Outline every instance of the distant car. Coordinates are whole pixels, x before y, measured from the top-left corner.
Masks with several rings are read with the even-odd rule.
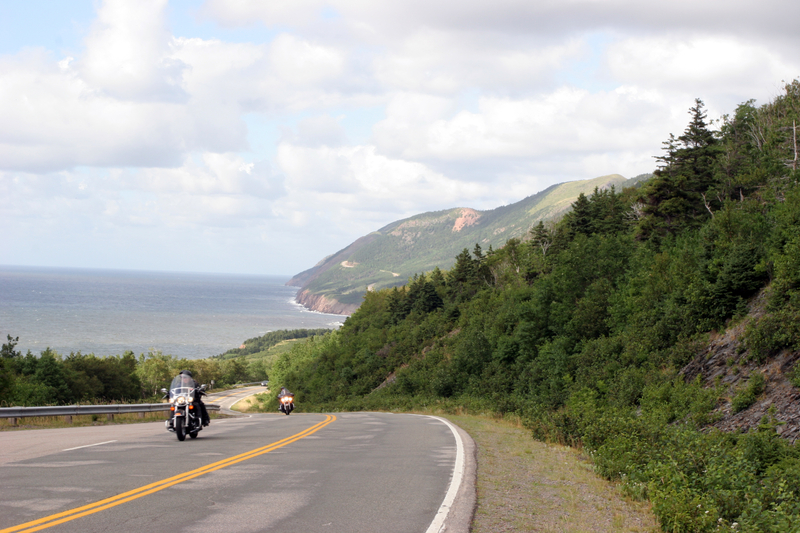
[[[269,381],[262,381],[261,384],[261,386],[265,386],[264,387],[268,386]]]

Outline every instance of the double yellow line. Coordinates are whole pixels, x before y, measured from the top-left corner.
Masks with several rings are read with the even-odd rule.
[[[191,471],[175,476],[81,507],[1,530],[0,533],[32,532],[44,529],[107,509],[145,496],[200,476],[267,453],[297,441],[314,433],[336,420],[335,416],[327,414],[325,420],[301,432],[263,447],[213,463]]]

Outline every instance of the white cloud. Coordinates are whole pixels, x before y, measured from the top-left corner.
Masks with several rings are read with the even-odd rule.
[[[43,50],[28,50],[15,57],[0,57],[0,122],[5,125],[0,135],[0,158],[3,168],[46,172],[81,166],[171,166],[179,164],[187,151],[201,149],[219,151],[242,148],[245,144],[245,127],[240,115],[215,107],[205,108],[201,105],[184,105],[176,102],[132,101],[111,96],[89,84],[72,65],[61,67]]]
[[[344,65],[344,60],[340,52],[331,47],[321,46],[288,34],[282,34],[273,40],[270,51],[270,59],[278,77],[288,83],[294,85],[314,85],[339,76],[342,72]]]
[[[85,80],[94,88],[119,99],[145,101],[185,101],[186,95],[181,86],[182,72],[187,66],[171,56],[170,44],[171,38],[165,24],[164,9],[168,0],[139,0],[135,3],[124,0],[106,0],[98,10],[98,16],[86,41],[86,52],[80,63],[80,70]]]
[[[610,76],[623,83],[644,84],[673,93],[687,93],[709,99],[706,95],[727,98],[728,94],[766,99],[774,95],[775,82],[800,73],[800,63],[795,59],[790,63],[764,44],[730,35],[693,36],[684,38],[662,35],[650,37],[632,37],[620,40],[610,45],[607,54],[607,62]],[[726,106],[736,105],[744,99],[735,102],[725,101]]]
[[[577,58],[584,50],[584,46],[577,38],[550,45],[537,45],[533,39],[511,39],[506,36],[490,34],[454,33],[424,27],[408,36],[375,60],[375,76],[382,84],[394,90],[440,94],[453,94],[470,87],[481,87],[487,91],[504,93],[526,91],[551,84],[554,73],[567,61]]]
[[[255,2],[247,0],[211,0],[204,3],[201,12],[204,17],[213,19],[226,26],[232,26],[251,25],[257,21],[268,26],[277,25],[303,25],[319,15],[328,2],[324,0],[295,0],[291,2]]]
[[[658,145],[664,136],[665,121],[669,125],[671,103],[663,94],[634,87],[623,87],[607,93],[595,93],[563,86],[553,92],[520,99],[488,97],[480,98],[477,112],[462,110],[448,116],[447,100],[400,95],[388,107],[387,118],[376,126],[376,138],[381,148],[405,158],[450,160],[513,159],[527,158],[531,161],[560,154],[569,154],[573,157],[623,150],[644,149]],[[430,113],[419,102],[429,103]]]
[[[286,177],[287,197],[285,202],[288,209],[310,213],[300,219],[309,224],[321,219],[329,221],[343,232],[355,227],[366,233],[394,220],[422,212],[460,205],[488,202],[495,207],[506,192],[495,191],[493,185],[453,179],[431,169],[424,164],[382,156],[374,146],[308,148],[284,143],[280,147],[278,161]]]

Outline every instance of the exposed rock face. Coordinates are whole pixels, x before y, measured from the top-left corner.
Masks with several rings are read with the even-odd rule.
[[[303,290],[297,293],[296,302],[311,310],[324,313],[346,315],[352,314],[358,307],[358,305],[344,304],[334,299],[330,299],[323,295],[314,294],[307,290]]]
[[[465,226],[470,226],[478,222],[479,218],[481,217],[481,213],[473,209],[467,208],[461,209],[461,216],[456,220],[454,225],[452,229],[453,232],[458,232],[462,230]]]
[[[800,352],[785,350],[761,364],[751,360],[749,352],[743,349],[741,339],[748,322],[764,314],[765,300],[763,292],[751,302],[750,313],[743,321],[721,333],[713,334],[707,345],[681,372],[688,382],[700,376],[706,386],[713,387],[717,383],[727,386],[727,396],[715,412],[721,417],[713,426],[725,431],[746,431],[756,428],[771,406],[776,409],[775,418],[782,423],[777,430],[782,437],[794,442],[800,437],[800,389],[792,385],[787,377],[800,359]],[[765,390],[753,405],[738,413],[732,413],[731,402],[737,392],[745,386],[750,375],[755,372],[761,372],[765,379]]]

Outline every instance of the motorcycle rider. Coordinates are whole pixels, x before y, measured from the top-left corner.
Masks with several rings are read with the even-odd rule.
[[[195,390],[193,396],[194,399],[193,404],[199,411],[201,415],[202,424],[204,427],[210,425],[210,419],[205,405],[202,401],[201,397],[206,394],[200,387],[194,379],[190,370],[182,370],[178,375],[185,375],[191,378]]]
[[[280,401],[282,397],[289,396],[292,400],[292,408],[293,406],[293,399],[294,395],[287,389],[285,387],[281,387],[281,389],[278,395],[279,405],[279,411],[283,412],[283,403]]]

